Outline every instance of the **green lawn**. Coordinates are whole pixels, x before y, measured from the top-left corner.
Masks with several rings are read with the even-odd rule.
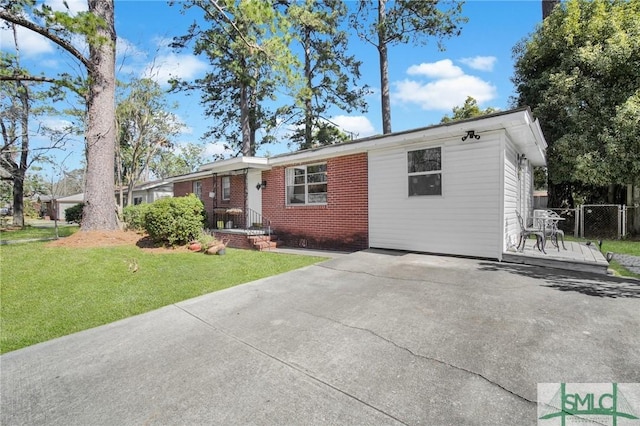
[[[0,320],[0,354],[78,331],[101,325],[187,299],[319,262],[324,258],[275,253],[228,249],[225,256],[210,256],[191,252],[169,253],[146,252],[136,247],[120,247],[81,249],[46,247],[45,243],[27,243],[0,246],[0,296],[2,302]],[[137,265],[137,271],[132,273],[133,265]]]
[[[604,240],[601,249],[603,254],[610,252],[621,254],[626,254],[640,257],[640,242],[627,240]],[[625,268],[613,259],[610,264],[610,266],[618,275],[626,277],[640,278],[640,274],[633,273]]]
[[[640,241],[626,240],[602,240],[601,252],[605,254],[608,252],[631,255],[640,257]],[[640,278],[640,274],[636,274],[628,270],[613,259],[610,263],[610,269],[614,270],[617,275],[627,277]],[[583,239],[567,236],[566,240],[581,242],[590,241],[596,245],[598,240],[590,239]]]
[[[7,230],[0,230],[0,241],[11,241],[25,239],[55,238],[55,228],[47,226],[48,227],[40,226],[28,226],[23,229]],[[65,237],[70,235],[79,230],[79,226],[61,225],[58,229],[58,235],[61,237]]]

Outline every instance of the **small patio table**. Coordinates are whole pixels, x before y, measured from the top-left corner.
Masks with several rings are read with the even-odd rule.
[[[547,239],[551,240],[553,245],[560,250],[558,242],[558,235],[560,235],[562,244],[564,250],[567,250],[564,244],[564,232],[558,229],[558,222],[566,220],[566,218],[561,217],[555,212],[547,210],[534,210],[534,226],[536,227],[545,233],[545,244]]]

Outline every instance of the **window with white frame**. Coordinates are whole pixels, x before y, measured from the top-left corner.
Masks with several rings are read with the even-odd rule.
[[[409,196],[437,195],[442,195],[442,182],[441,165],[442,167],[441,147],[432,148],[410,151],[407,154],[408,180],[408,192]]]
[[[143,198],[141,197],[134,197],[133,199],[133,203],[134,205],[138,205],[142,204]]]
[[[200,181],[194,181],[193,184],[193,193],[198,199],[202,199],[202,182]]]
[[[231,187],[230,176],[223,176],[222,179],[222,199],[225,200],[230,200],[231,191]]]
[[[314,205],[327,203],[327,167],[326,163],[320,164],[297,166],[286,169],[286,193],[288,205]]]

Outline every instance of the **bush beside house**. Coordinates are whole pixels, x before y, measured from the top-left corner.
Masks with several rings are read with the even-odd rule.
[[[197,238],[202,230],[204,209],[203,204],[194,194],[183,197],[169,198],[164,198],[157,200],[149,206],[145,215],[145,229],[154,242],[171,245],[183,245]]]

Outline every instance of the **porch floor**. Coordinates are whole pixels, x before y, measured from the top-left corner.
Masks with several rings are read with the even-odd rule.
[[[514,252],[508,251],[503,253],[503,261],[507,262],[556,268],[568,270],[606,274],[609,265],[603,254],[599,250],[597,244],[587,245],[583,243],[565,241],[566,251],[561,246],[559,250],[550,243],[545,246],[546,255],[534,247],[536,241],[531,239],[526,242],[524,252]]]

